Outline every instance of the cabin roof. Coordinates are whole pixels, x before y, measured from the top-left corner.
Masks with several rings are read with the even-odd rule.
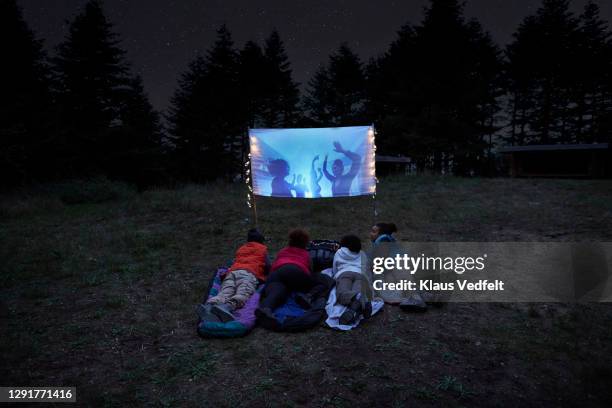
[[[556,151],[579,150],[600,150],[609,148],[609,143],[595,143],[593,144],[567,144],[545,145],[535,145],[513,146],[504,147],[497,150],[500,153],[528,152],[537,151]]]

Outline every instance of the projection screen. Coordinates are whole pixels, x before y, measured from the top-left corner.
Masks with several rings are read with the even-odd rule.
[[[375,194],[376,188],[374,146],[374,129],[369,126],[354,127],[275,129],[250,129],[249,134],[253,194],[261,196],[307,198],[343,197]]]

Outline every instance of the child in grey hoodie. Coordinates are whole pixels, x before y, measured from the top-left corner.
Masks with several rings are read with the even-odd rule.
[[[342,238],[340,242],[341,247],[336,253],[334,257],[332,270],[333,276],[336,281],[336,289],[337,303],[347,306],[347,310],[342,314],[339,320],[339,324],[352,324],[362,312],[367,319],[371,311],[371,304],[365,301],[362,296],[364,285],[367,285],[367,280],[363,273],[365,264],[365,255],[361,250],[361,241],[356,235],[347,235]]]

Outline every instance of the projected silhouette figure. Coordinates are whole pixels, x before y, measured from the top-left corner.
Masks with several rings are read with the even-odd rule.
[[[315,162],[320,159],[318,154],[313,159],[311,164],[310,177],[310,189],[312,192],[312,197],[315,198],[321,197],[320,193],[321,189],[319,183],[323,176],[321,168],[318,169],[318,175],[315,169]]]
[[[346,155],[351,161],[351,166],[348,172],[344,175],[344,165],[341,159],[337,159],[333,162],[332,169],[333,175],[328,172],[327,165],[328,155],[326,155],[323,164],[323,172],[325,176],[332,184],[332,196],[349,196],[351,185],[353,180],[359,172],[361,157],[355,153],[344,149],[339,142],[335,141],[334,144],[334,151]]]
[[[292,197],[291,191],[293,188],[292,184],[288,183],[285,179],[290,173],[290,169],[289,165],[287,161],[282,159],[276,159],[270,161],[268,165],[268,171],[273,177],[271,184],[272,196],[283,197]],[[295,181],[295,174],[294,179]]]
[[[301,197],[301,198],[305,197],[305,192],[309,190],[306,184],[306,178],[304,177],[300,174],[297,176],[297,181],[296,183],[296,178],[295,173],[293,177],[292,188],[295,192],[295,197]]]

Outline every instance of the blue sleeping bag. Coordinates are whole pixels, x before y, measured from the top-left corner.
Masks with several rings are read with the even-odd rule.
[[[326,275],[322,274],[315,274],[314,278],[318,280],[325,285],[325,291],[319,293],[311,300],[311,308],[306,310],[299,306],[295,300],[296,293],[290,295],[287,302],[274,310],[274,319],[264,315],[260,316],[257,320],[258,324],[267,329],[282,332],[297,332],[306,330],[316,326],[326,317],[326,312],[325,308],[329,294],[335,283],[333,279]]]

